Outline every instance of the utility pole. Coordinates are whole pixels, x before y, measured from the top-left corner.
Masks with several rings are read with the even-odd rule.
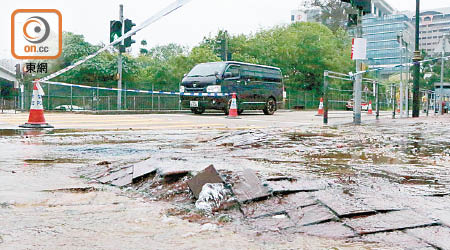
[[[328,76],[329,72],[327,71],[325,71],[324,74],[324,79],[323,92],[324,110],[323,122],[326,126],[328,123],[328,87]]]
[[[122,98],[122,47],[124,46],[124,42],[122,41],[119,46],[118,65],[118,84],[117,89],[118,87],[117,100],[117,110],[121,110]],[[120,7],[119,16],[120,23],[124,24],[123,23],[123,6],[121,3]],[[122,34],[123,36],[124,25],[122,25]]]
[[[408,44],[406,43],[407,61],[408,66],[407,67],[407,80],[405,92],[405,102],[406,100],[405,106],[406,116],[408,119],[409,115],[409,93],[410,75],[410,56],[408,52]]]
[[[374,83],[376,84],[376,90],[375,88],[376,94],[376,118],[378,121],[379,117],[380,106],[379,91],[379,84],[378,82]]]
[[[416,0],[416,20],[415,27],[416,25],[415,36],[415,48],[413,60],[414,64],[414,72],[413,95],[413,112],[412,116],[416,118],[419,117],[420,113],[420,79],[420,62],[422,59],[421,54],[419,50],[419,41],[420,19],[420,0]]]
[[[353,87],[354,104],[353,107],[354,112],[353,113],[353,122],[356,126],[361,124],[361,100],[362,78],[362,74],[357,74],[355,77],[355,81]],[[358,38],[362,38],[362,22],[363,10],[359,8],[357,23],[357,28],[356,37]],[[357,73],[361,71],[361,60],[356,60],[356,71]]]
[[[447,41],[447,37],[444,33],[443,37],[442,50],[441,73],[441,79],[440,83],[441,83],[440,87],[439,102],[439,106],[440,114],[443,115],[444,113],[443,106],[442,108],[443,96],[443,92],[444,74],[445,56],[446,48],[448,40]]]
[[[395,84],[393,84],[391,85],[392,95],[392,106],[393,110],[392,115],[392,119],[395,119],[396,113],[396,101],[397,103],[396,96],[396,88]]]
[[[401,31],[399,35],[400,51],[400,65],[401,63],[400,72],[400,100],[399,104],[400,114],[400,118],[403,118],[404,116],[404,92],[403,73],[403,34]]]

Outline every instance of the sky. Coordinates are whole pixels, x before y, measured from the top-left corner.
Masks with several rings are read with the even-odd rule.
[[[204,37],[215,33],[220,29],[226,29],[230,34],[253,33],[261,29],[289,23],[291,10],[296,9],[300,6],[301,0],[192,0],[191,2],[143,30],[132,38],[137,41],[133,47],[133,51],[139,51],[140,41],[144,39],[148,42],[149,46],[162,45],[170,43],[175,43],[190,47],[197,45]],[[138,24],[170,4],[173,0],[81,0],[74,1],[56,0],[16,0],[14,1],[2,1],[0,12],[1,34],[8,34],[0,36],[0,59],[11,58],[10,45],[11,13],[17,9],[43,9],[48,8],[57,9],[62,13],[63,23],[63,30],[84,35],[87,41],[94,44],[109,43],[109,21],[118,19],[120,3],[124,5],[124,17],[131,19]],[[450,7],[450,0],[421,0],[421,9],[432,9],[446,7]],[[415,7],[415,0],[385,0],[396,9],[413,11]]]

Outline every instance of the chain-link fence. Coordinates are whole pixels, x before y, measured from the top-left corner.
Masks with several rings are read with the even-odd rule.
[[[14,112],[21,109],[20,104],[20,100],[19,96],[3,96],[1,97],[0,98],[0,107],[1,113],[12,112],[10,111]]]
[[[295,109],[299,110],[306,109],[318,109],[320,101],[322,95],[317,93],[313,91],[305,91],[289,92],[288,90],[285,102],[285,107],[288,109]],[[330,89],[328,95],[329,101],[328,99],[329,110],[350,110],[349,104],[353,98],[353,90],[348,90]],[[379,100],[381,110],[388,110],[392,105],[393,99],[390,93],[380,93],[380,102]],[[376,102],[376,97],[370,92],[366,91],[362,93],[362,103],[369,103],[370,100],[375,108]]]
[[[45,84],[41,85],[46,94],[43,97],[43,105],[45,110],[82,111],[109,111],[118,110],[117,103],[117,91],[80,88]],[[121,110],[152,111],[181,110],[180,97],[176,95],[172,96],[156,94],[147,94],[122,91],[122,103]],[[288,89],[286,95],[284,106],[285,109],[308,110],[314,110],[318,108],[322,95],[314,91],[292,91]],[[0,104],[3,110],[28,110],[30,106],[32,94],[32,90],[29,85],[23,93],[23,99],[20,92],[17,96],[4,97],[0,100]],[[353,90],[342,90],[330,88],[329,93],[329,110],[348,110],[348,104],[353,99]],[[389,110],[392,106],[393,99],[391,93],[380,93],[380,110]],[[375,98],[371,92],[363,92],[362,98],[365,103],[371,101],[375,108]]]

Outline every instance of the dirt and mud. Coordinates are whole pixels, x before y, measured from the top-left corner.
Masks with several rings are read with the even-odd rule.
[[[0,135],[0,216],[0,249],[112,249],[137,248],[141,249],[196,248],[259,249],[263,248],[290,249],[348,248],[361,249],[450,249],[450,116],[437,118],[387,120],[360,126],[342,125],[331,127],[312,126],[236,130],[212,129],[153,130],[51,130],[43,131],[1,130]],[[210,164],[214,166],[230,196],[210,212],[196,208],[196,199],[187,182]],[[239,197],[242,181],[255,183]]]

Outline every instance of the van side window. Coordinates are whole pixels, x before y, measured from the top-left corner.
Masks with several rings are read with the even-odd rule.
[[[240,77],[240,66],[234,65],[230,65],[226,71],[225,73],[229,72],[233,76],[231,76],[232,78],[239,77]]]

